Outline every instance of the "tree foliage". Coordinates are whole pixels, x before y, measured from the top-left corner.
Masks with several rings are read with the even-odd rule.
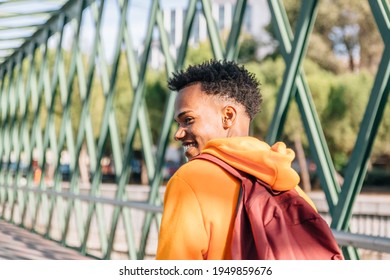
[[[185,67],[186,67],[191,64],[198,64],[211,59],[212,57],[213,59],[212,53],[212,49],[209,41],[203,41],[205,42],[200,42],[198,46],[193,47],[189,47],[186,57],[185,62]]]
[[[238,61],[241,63],[246,63],[252,61],[256,61],[257,59],[257,51],[259,43],[252,37],[249,36],[244,38],[240,44],[240,46],[238,56]]]
[[[325,0],[319,2],[318,12],[312,35],[309,42],[308,56],[320,64],[323,68],[335,72],[341,72],[345,67],[340,67],[340,57],[346,60],[346,69],[353,71],[360,69],[368,69],[371,73],[375,72],[383,50],[383,44],[370,8],[368,1],[343,0]],[[293,30],[295,29],[300,7],[305,1],[293,0],[284,0],[286,11]]]
[[[146,94],[146,103],[147,107],[148,115],[152,138],[154,143],[157,143],[161,131],[165,110],[166,104],[168,97],[169,92],[167,86],[166,79],[166,75],[164,71],[151,70],[147,77]]]

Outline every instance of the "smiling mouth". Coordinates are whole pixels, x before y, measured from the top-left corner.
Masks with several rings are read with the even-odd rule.
[[[190,148],[195,147],[193,148],[197,147],[196,143],[186,143],[184,144],[183,142],[184,151],[187,152]]]

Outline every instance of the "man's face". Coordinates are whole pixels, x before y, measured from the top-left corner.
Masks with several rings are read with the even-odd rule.
[[[185,151],[185,156],[190,159],[200,154],[206,143],[213,138],[221,138],[226,137],[226,132],[223,126],[223,104],[217,101],[217,99],[202,92],[200,84],[195,84],[179,90],[175,105],[175,119],[178,124],[178,129],[175,134],[175,138],[177,141],[181,141]]]

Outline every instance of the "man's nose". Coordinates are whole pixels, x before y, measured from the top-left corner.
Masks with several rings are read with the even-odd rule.
[[[180,139],[182,139],[185,135],[185,129],[181,127],[178,127],[178,128],[174,136],[174,138],[176,141],[180,141]]]

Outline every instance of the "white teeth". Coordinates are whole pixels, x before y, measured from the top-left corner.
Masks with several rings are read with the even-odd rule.
[[[183,146],[186,152],[190,147],[195,147],[195,144],[185,144],[187,145],[183,145]]]

